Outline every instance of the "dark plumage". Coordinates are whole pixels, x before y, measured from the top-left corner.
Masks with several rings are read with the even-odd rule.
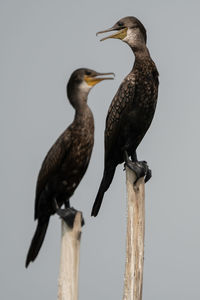
[[[26,268],[31,261],[34,261],[40,249],[44,239],[48,225],[49,219],[51,215],[57,212],[61,215],[63,214],[60,208],[65,203],[67,219],[72,226],[71,216],[72,218],[75,210],[70,208],[69,200],[80,182],[86,171],[89,163],[93,147],[94,139],[94,124],[93,115],[87,103],[87,97],[90,90],[95,84],[105,79],[112,79],[114,78],[99,77],[99,75],[107,75],[113,73],[98,73],[89,69],[78,69],[72,74],[67,86],[67,94],[70,102],[76,111],[74,120],[70,126],[64,131],[51,148],[47,154],[44,160],[38,176],[35,201],[35,218],[39,221],[30,246],[26,261]]]
[[[150,56],[149,52],[146,46],[146,30],[140,21],[133,17],[127,17],[120,20],[111,28],[100,33],[117,30],[117,33],[102,39],[113,38],[121,39],[129,45],[133,51],[135,56],[135,62],[132,70],[125,78],[119,88],[110,106],[106,120],[105,137],[105,152],[104,171],[102,180],[100,186],[92,211],[92,216],[97,216],[103,199],[104,194],[111,184],[115,171],[117,165],[125,161],[128,167],[135,171],[138,178],[146,175],[146,182],[151,176],[151,172],[148,168],[146,162],[137,162],[136,150],[148,129],[152,121],[156,107],[158,92],[158,72],[156,67]],[[128,158],[131,156],[132,161]]]

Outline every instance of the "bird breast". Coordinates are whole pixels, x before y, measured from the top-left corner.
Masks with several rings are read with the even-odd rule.
[[[93,122],[86,122],[84,126],[80,124],[73,129],[72,141],[69,153],[66,155],[66,159],[62,166],[62,172],[63,184],[70,189],[74,190],[82,178],[86,171],[89,163],[93,147],[94,141],[94,126]]]

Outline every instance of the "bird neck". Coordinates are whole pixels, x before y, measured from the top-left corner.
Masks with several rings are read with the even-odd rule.
[[[79,90],[75,89],[71,91],[68,93],[68,97],[69,101],[75,110],[77,114],[81,114],[87,106],[87,99],[88,93],[85,93]]]
[[[79,119],[83,117],[84,116],[88,106],[87,103],[85,106],[79,107],[76,109],[75,114],[75,119]]]
[[[135,45],[132,47],[131,48],[135,56],[135,60],[138,60],[149,59],[147,58],[151,59],[150,54],[148,49],[144,43],[137,43],[139,44]]]
[[[155,65],[151,58],[148,48],[147,49],[146,45],[142,47],[135,47],[131,49],[133,50],[135,57],[135,59],[132,70],[133,72],[135,68],[143,71],[149,69],[147,70],[154,68],[156,69]]]
[[[90,111],[89,107],[87,103],[87,97],[84,99],[76,99],[75,106],[74,104],[75,112],[75,120],[79,120],[83,118],[88,111],[89,109]]]

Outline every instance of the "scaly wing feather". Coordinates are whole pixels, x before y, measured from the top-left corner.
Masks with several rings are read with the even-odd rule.
[[[117,136],[118,131],[119,133],[120,122],[122,119],[124,114],[129,107],[129,104],[132,104],[134,100],[135,90],[135,77],[133,74],[129,74],[124,80],[120,86],[110,105],[106,120],[105,137],[105,161],[106,161],[112,151],[113,146],[115,145],[118,134]]]
[[[45,158],[42,164],[38,177],[36,188],[35,209],[35,218],[37,218],[37,208],[40,195],[47,183],[57,171],[68,153],[71,145],[71,129],[69,126],[69,128],[65,130],[50,149]]]

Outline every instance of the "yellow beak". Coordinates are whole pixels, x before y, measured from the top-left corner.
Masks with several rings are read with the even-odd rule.
[[[89,86],[93,86],[100,82],[104,80],[113,80],[115,75],[114,73],[97,73],[97,75],[93,76],[89,76],[85,75],[84,78],[85,81]],[[103,75],[113,75],[113,77],[98,77],[96,76],[101,76]]]
[[[103,41],[107,39],[112,38],[123,40],[127,35],[127,32],[128,28],[126,27],[122,29],[117,31],[118,32],[107,37],[101,39],[100,41]],[[110,29],[103,31],[98,32],[96,35],[101,34],[107,32],[109,32],[113,30],[117,30],[116,29],[110,28]]]

